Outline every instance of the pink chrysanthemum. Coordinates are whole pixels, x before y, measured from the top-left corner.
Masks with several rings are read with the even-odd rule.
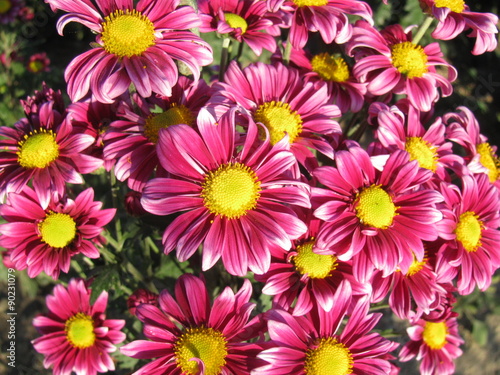
[[[348,45],[348,53],[356,56],[357,61],[353,69],[354,76],[362,82],[367,82],[368,92],[377,96],[390,93],[401,94],[406,94],[412,105],[424,112],[430,111],[434,102],[439,99],[438,87],[442,96],[449,96],[453,90],[451,83],[457,78],[457,71],[443,59],[443,55],[437,42],[429,44],[425,47],[412,43],[410,33],[406,33],[400,25],[392,25],[380,32],[364,21],[358,21],[355,26],[353,36]],[[436,67],[443,66],[448,70],[447,78],[438,73]],[[362,54],[355,50],[360,49]]]
[[[291,150],[299,162],[311,170],[317,166],[317,159],[310,149],[317,150],[333,159],[333,148],[324,137],[342,133],[339,124],[333,118],[340,117],[341,113],[337,106],[330,103],[326,84],[317,85],[310,82],[304,83],[299,71],[279,63],[272,65],[261,63],[252,64],[241,70],[236,63],[232,62],[225,75],[224,82],[213,85],[216,91],[209,102],[209,106],[215,107],[215,112],[226,112],[227,108],[237,105],[249,111],[252,115],[255,122],[259,122],[265,125],[270,135],[271,144],[277,144],[287,133]]]
[[[494,51],[497,45],[497,32],[498,16],[491,13],[483,13],[471,12],[469,8],[463,0],[420,0],[422,8],[433,16],[438,20],[438,25],[431,35],[434,39],[449,40],[454,38],[459,34],[466,30],[471,30],[468,37],[476,37],[476,41],[471,54],[478,55],[488,52]]]
[[[167,228],[163,236],[164,249],[167,254],[177,247],[177,257],[182,261],[188,259],[203,241],[203,269],[208,270],[221,257],[228,272],[234,275],[245,275],[248,269],[260,274],[268,270],[270,263],[270,247],[277,246],[287,250],[291,248],[291,241],[305,233],[306,227],[289,206],[310,207],[308,185],[291,178],[286,174],[296,167],[295,159],[288,149],[287,137],[272,147],[267,139],[260,144],[258,137],[258,126],[249,118],[248,133],[243,145],[236,144],[234,111],[230,111],[215,124],[198,120],[199,133],[187,125],[176,125],[161,130],[157,147],[159,160],[164,169],[171,174],[172,178],[157,178],[149,181],[143,191],[142,204],[147,211],[157,215],[167,215],[178,212],[187,211],[176,218]]]
[[[0,245],[8,249],[12,249],[10,256],[12,262],[16,265],[16,269],[27,269],[29,277],[34,277],[43,271],[55,279],[59,276],[60,271],[68,273],[71,258],[80,253],[90,258],[98,258],[100,254],[95,245],[99,243],[99,236],[104,226],[110,222],[115,213],[116,209],[107,209],[101,210],[102,203],[98,201],[93,201],[94,193],[91,187],[81,193],[73,200],[65,198],[61,201],[49,201],[48,208],[42,208],[38,198],[31,188],[27,187],[19,194],[10,193],[7,202],[0,207],[0,214],[7,223],[0,224]]]
[[[392,357],[389,353],[399,345],[386,339],[376,333],[370,332],[383,314],[368,314],[369,302],[367,297],[359,299],[356,303],[341,333],[337,333],[344,319],[348,313],[352,302],[350,283],[343,281],[333,297],[334,308],[327,312],[320,308],[312,310],[308,315],[298,317],[281,310],[272,310],[267,313],[268,327],[272,347],[263,351],[258,357],[269,363],[254,370],[251,375],[306,375],[333,374],[337,375],[360,374],[386,375],[390,373],[391,365],[389,361]]]
[[[136,315],[144,324],[143,334],[150,340],[136,340],[122,347],[120,352],[131,357],[145,359],[157,358],[133,373],[135,375],[193,375],[202,373],[208,375],[230,374],[249,375],[256,355],[261,349],[261,345],[244,342],[258,334],[249,321],[251,313],[255,305],[249,302],[252,292],[251,283],[247,279],[236,294],[227,286],[211,305],[204,281],[192,275],[184,274],[177,281],[175,287],[175,298],[165,290],[161,292],[158,300],[159,308],[150,304],[143,304],[137,307]]]
[[[342,56],[332,55],[326,52],[313,55],[308,54],[302,49],[296,49],[292,48],[290,62],[294,65],[304,70],[304,77],[306,81],[317,82],[317,81],[326,82],[328,89],[328,93],[331,98],[331,102],[337,105],[342,113],[353,112],[359,111],[365,103],[364,95],[366,94],[366,83],[359,83],[351,73],[351,68]]]
[[[82,134],[78,129],[74,129],[70,122],[60,113],[53,108],[55,102],[50,101],[40,104],[38,113],[29,115],[29,119],[24,118],[17,122],[13,127],[0,127],[0,135],[5,138],[0,140],[0,154],[2,155],[0,163],[0,189],[1,195],[11,192],[20,192],[28,182],[32,181],[33,187],[39,198],[43,209],[47,208],[51,194],[64,195],[66,182],[80,184],[84,181],[79,173],[91,173],[102,165],[102,161],[83,152],[95,142],[95,138],[88,134]]]
[[[445,199],[444,206],[441,210],[443,212],[444,218],[440,224],[442,228],[440,236],[448,241],[441,248],[439,255],[452,267],[459,267],[457,286],[459,293],[464,295],[472,293],[477,284],[480,290],[486,290],[491,283],[491,278],[496,269],[500,268],[500,251],[498,245],[500,238],[500,202],[497,189],[490,184],[486,175],[463,176],[461,192],[457,186],[449,184],[443,184],[441,191]]]
[[[200,32],[209,32],[216,31],[220,34],[227,34],[236,40],[241,43],[246,43],[256,55],[261,55],[263,48],[273,53],[276,49],[276,42],[274,38],[279,30],[275,25],[281,21],[278,16],[268,12],[267,7],[265,2],[258,0],[198,0],[198,10],[200,17],[202,23],[200,27]]]
[[[14,21],[19,14],[19,13],[23,4],[21,0],[4,0],[0,2],[0,24],[7,24]]]
[[[98,34],[96,39],[97,47],[75,58],[67,67],[65,77],[68,85],[67,90],[72,102],[83,98],[90,89],[99,102],[110,102],[126,91],[132,82],[141,97],[148,97],[155,93],[170,97],[172,86],[177,82],[178,72],[174,59],[184,62],[198,80],[200,73],[200,67],[212,63],[212,51],[209,45],[188,29],[199,26],[199,19],[193,8],[189,6],[178,7],[180,0],[140,0],[134,8],[133,0],[102,0],[97,2],[98,10],[89,0],[46,0],[53,10],[59,9],[69,13],[60,18],[57,25],[58,32],[62,35],[65,24],[75,21],[83,24]]]
[[[279,1],[269,1],[269,7],[276,9],[281,8],[282,11],[292,14],[291,20],[289,40],[292,46],[298,49],[303,48],[307,42],[308,38],[308,32],[319,32],[324,42],[330,44],[334,42],[338,44],[342,44],[348,41],[353,33],[347,14],[360,16],[371,23],[373,23],[372,16],[372,11],[369,5],[362,1],[353,0],[279,0]]]
[[[458,323],[456,318],[450,318],[446,320],[438,322],[428,321],[421,319],[414,322],[407,330],[409,336],[411,340],[401,348],[399,355],[399,360],[405,362],[415,358],[421,362],[420,367],[420,374],[425,375],[453,375],[455,368],[454,359],[458,358],[463,353],[459,347],[464,342],[459,335],[458,328]]]
[[[445,114],[442,119],[448,124],[447,131],[447,138],[464,147],[466,155],[464,157],[467,164],[467,168],[474,174],[478,173],[487,174],[491,183],[500,189],[500,160],[497,154],[497,146],[490,145],[486,136],[480,134],[480,125],[472,112],[466,107],[458,107],[458,112]]]
[[[365,150],[358,146],[353,146],[347,151],[338,151],[336,155],[336,167],[324,166],[315,170],[314,175],[327,189],[313,189],[313,197],[322,199],[324,203],[314,211],[314,215],[327,222],[320,230],[316,244],[319,252],[332,253],[342,260],[353,259],[353,268],[355,277],[363,283],[370,276],[373,266],[387,276],[398,268],[406,272],[415,259],[422,262],[424,255],[423,240],[430,241],[435,240],[439,234],[434,224],[442,219],[442,214],[434,206],[444,199],[437,191],[423,188],[422,184],[428,181],[432,176],[432,172],[419,167],[417,161],[410,161],[408,152],[400,150],[396,151],[388,157],[381,172],[376,169]]]
[[[47,297],[46,302],[49,312],[45,315],[37,316],[32,323],[43,336],[32,341],[35,350],[45,356],[44,363],[45,368],[52,367],[53,375],[70,375],[73,371],[80,375],[93,375],[115,370],[115,365],[109,353],[116,351],[115,345],[120,343],[126,338],[125,334],[120,331],[126,323],[122,319],[106,319],[105,313],[108,300],[108,293],[103,291],[92,306],[90,302],[90,291],[82,280],[71,279],[67,288],[60,285],[55,286],[53,294]]]
[[[179,77],[179,81],[172,89],[172,97],[152,97],[145,99],[135,95],[135,105],[140,113],[134,112],[132,104],[123,103],[117,114],[120,119],[111,123],[104,136],[104,156],[107,161],[117,160],[114,172],[120,181],[126,180],[130,188],[137,191],[141,191],[147,181],[152,175],[158,164],[156,148],[159,130],[173,125],[182,124],[196,126],[196,118],[199,111],[209,98],[209,87],[202,79],[196,83],[185,77]]]
[[[333,296],[336,290],[343,280],[348,280],[352,288],[352,294],[358,296],[371,294],[371,288],[369,284],[361,284],[353,277],[351,262],[341,262],[333,255],[317,254],[313,252],[320,223],[317,219],[306,220],[309,230],[299,239],[294,241],[292,248],[289,252],[281,251],[279,256],[273,256],[269,271],[262,275],[255,275],[255,280],[266,283],[261,292],[274,296],[275,305],[287,311],[293,306],[293,315],[301,316],[308,313],[316,303],[328,312],[333,306]]]
[[[30,56],[29,60],[27,64],[27,70],[33,73],[48,72],[50,71],[50,60],[45,52],[41,53],[38,53],[31,56]]]
[[[446,142],[445,136],[446,128],[441,119],[437,118],[427,129],[422,124],[420,111],[404,100],[398,103],[400,105],[389,107],[382,103],[375,103],[370,106],[369,110],[370,114],[376,117],[376,124],[378,125],[375,131],[376,138],[388,152],[391,153],[399,149],[406,150],[410,155],[410,160],[417,160],[420,167],[430,170],[436,173],[437,177],[442,180],[450,180],[447,169],[456,170],[463,166],[463,159],[453,153],[451,142]]]

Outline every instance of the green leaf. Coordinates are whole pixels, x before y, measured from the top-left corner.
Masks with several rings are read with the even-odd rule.
[[[471,323],[473,324],[472,329],[472,335],[475,341],[481,346],[485,346],[488,342],[488,327],[486,323],[482,321],[478,320],[475,320]]]
[[[120,281],[120,275],[115,265],[111,266],[103,267],[100,273],[96,276],[91,285],[91,289],[92,289],[90,302],[93,304],[102,292],[105,291],[109,292],[110,290],[120,294],[120,287],[119,289]]]

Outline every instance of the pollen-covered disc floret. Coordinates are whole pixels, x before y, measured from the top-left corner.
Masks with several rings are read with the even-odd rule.
[[[151,46],[155,44],[155,33],[153,23],[144,15],[136,10],[118,10],[105,17],[102,27],[101,39],[106,52],[113,54],[121,58],[141,55]]]
[[[270,136],[270,141],[273,145],[280,141],[284,137],[285,133],[289,135],[289,142],[293,143],[302,130],[302,121],[301,117],[297,112],[292,110],[289,104],[281,102],[271,101],[263,104],[258,107],[254,114],[255,121],[263,123],[268,129]]]
[[[445,7],[449,8],[452,12],[458,13],[462,13],[463,12],[465,8],[465,4],[463,0],[435,0],[435,6],[439,8]]]
[[[393,223],[393,219],[397,214],[397,208],[394,204],[391,197],[383,188],[378,185],[372,185],[362,189],[355,199],[355,206],[356,214],[362,224],[381,229],[386,229]]]
[[[421,77],[428,72],[428,58],[423,48],[419,45],[414,44],[410,42],[395,43],[391,48],[392,64],[402,74],[403,74],[409,78]]]
[[[247,166],[241,163],[228,163],[220,166],[217,170],[208,172],[202,185],[202,191],[201,195],[204,200],[204,204],[211,213],[230,219],[238,218],[244,215],[250,210],[255,208],[260,195],[260,182],[257,176],[253,170]]]
[[[410,154],[410,160],[417,160],[420,166],[421,167],[435,172],[437,168],[437,159],[438,161],[437,147],[433,146],[428,142],[420,137],[407,137],[406,140],[405,147],[406,151]]]
[[[297,254],[292,257],[291,260],[298,272],[303,275],[306,275],[311,278],[316,279],[322,279],[327,277],[336,269],[337,265],[335,256],[331,255],[317,254],[313,252],[315,241],[308,241],[296,247]]]
[[[310,375],[329,375],[333,374],[338,375],[347,375],[352,373],[353,358],[350,351],[344,344],[340,343],[334,338],[329,337],[327,338],[322,338],[316,348],[309,350],[306,354],[305,367],[304,365],[305,374]]]
[[[27,169],[40,168],[45,168],[58,158],[59,154],[59,146],[56,141],[56,135],[51,130],[39,129],[41,130],[36,130],[29,134],[24,136],[24,139],[19,142],[18,153],[18,164]]]
[[[478,215],[470,211],[468,211],[460,215],[459,220],[456,227],[455,232],[457,240],[462,244],[466,251],[471,252],[475,252],[480,245],[481,247],[482,230],[484,226]]]
[[[427,346],[434,350],[438,350],[443,348],[446,345],[447,341],[446,339],[448,334],[448,330],[447,326],[445,322],[432,322],[428,321],[427,323],[426,321],[422,335],[423,340]]]
[[[42,241],[54,248],[62,248],[68,246],[74,239],[76,235],[76,223],[72,217],[67,214],[50,212],[43,221],[39,223],[39,229]]]
[[[198,363],[192,359],[197,357],[204,363],[205,367],[204,375],[216,375],[220,374],[222,369],[226,362],[227,353],[227,344],[226,339],[222,333],[211,328],[201,327],[195,328],[188,328],[177,341],[174,348],[176,362],[184,374],[194,375],[199,373],[199,368]]]
[[[500,162],[498,158],[489,143],[485,142],[476,145],[476,150],[480,157],[480,162],[484,167],[488,169],[488,174],[489,180],[493,183],[499,179]]]
[[[314,56],[311,61],[312,70],[320,76],[323,80],[328,81],[341,83],[346,81],[350,78],[350,73],[348,65],[342,57],[335,57],[327,53],[322,53]]]
[[[144,127],[144,134],[151,142],[156,144],[158,140],[158,134],[160,129],[168,127],[172,125],[181,124],[194,125],[195,119],[191,111],[185,106],[181,104],[176,106],[175,103],[167,110],[160,113],[153,113],[146,119]]]
[[[293,3],[299,7],[310,6],[323,6],[328,4],[328,0],[292,0]]]
[[[240,28],[242,33],[243,35],[246,31],[248,27],[246,20],[242,17],[236,14],[232,13],[225,13],[224,16],[226,21],[229,25],[231,27],[237,29],[235,28]]]
[[[96,336],[94,332],[94,322],[91,316],[83,313],[78,313],[68,319],[65,323],[65,330],[67,339],[72,346],[79,349],[84,349],[94,345],[95,340]]]

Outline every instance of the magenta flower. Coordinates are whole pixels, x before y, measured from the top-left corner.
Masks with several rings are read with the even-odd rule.
[[[316,156],[311,152],[311,148],[319,151],[333,159],[333,149],[331,145],[325,138],[342,132],[339,125],[333,118],[341,115],[340,111],[336,105],[331,104],[326,84],[304,83],[298,70],[279,63],[272,65],[261,63],[252,64],[241,70],[234,61],[229,67],[225,76],[224,83],[218,83],[214,85],[215,92],[208,105],[215,108],[216,113],[227,111],[228,107],[239,106],[250,112],[255,122],[259,122],[265,125],[270,135],[270,144],[277,144],[287,133],[291,150],[299,162],[312,171],[317,165]]]
[[[102,161],[83,152],[95,142],[95,138],[88,134],[83,134],[72,126],[68,120],[64,118],[62,114],[52,108],[56,102],[50,101],[40,104],[38,113],[29,115],[29,119],[24,118],[17,122],[13,127],[0,127],[0,136],[4,137],[0,142],[0,154],[2,155],[0,163],[0,196],[12,192],[20,192],[31,180],[34,189],[38,196],[43,209],[47,208],[52,194],[64,195],[66,183],[82,184],[83,180],[79,173],[91,173],[102,165]]]
[[[361,374],[385,375],[390,373],[391,365],[388,359],[392,359],[390,352],[399,345],[386,339],[376,333],[370,332],[383,314],[368,314],[369,304],[368,298],[361,298],[356,301],[352,301],[350,283],[343,281],[333,296],[333,307],[328,313],[320,308],[312,310],[309,314],[302,316],[293,316],[282,310],[272,310],[267,313],[268,327],[272,347],[261,352],[258,357],[269,363],[252,371],[252,375],[278,375],[333,374],[338,375]],[[340,328],[347,315],[349,316],[340,334]],[[353,302],[355,306],[350,314],[350,306]]]
[[[143,304],[137,307],[136,315],[144,324],[143,332],[148,340],[137,340],[121,347],[121,353],[134,358],[148,359],[157,358],[135,372],[134,375],[191,375],[203,373],[209,375],[228,374],[249,375],[257,354],[262,349],[259,344],[248,343],[244,341],[256,336],[258,332],[249,320],[255,305],[249,302],[252,292],[251,283],[247,279],[236,294],[227,286],[211,305],[204,281],[190,274],[184,274],[177,281],[175,287],[175,298],[166,290],[161,292],[158,300],[159,308],[150,304]]]
[[[7,249],[11,249],[10,258],[16,269],[27,269],[29,277],[34,277],[43,271],[54,279],[58,278],[60,271],[67,273],[69,271],[71,258],[80,253],[90,258],[97,258],[101,255],[95,246],[101,242],[99,237],[105,225],[109,223],[115,214],[116,209],[107,209],[101,210],[102,203],[98,201],[93,201],[95,195],[91,187],[81,193],[73,200],[66,198],[62,200],[49,200],[48,207],[43,208],[35,192],[27,186],[20,194],[12,193],[8,195],[7,202],[0,207],[0,214],[6,223],[0,225],[0,245]]]
[[[110,354],[116,350],[115,345],[121,343],[125,338],[125,334],[120,331],[126,323],[122,319],[106,319],[106,310],[108,299],[108,293],[103,291],[92,306],[90,302],[90,291],[82,280],[71,279],[67,288],[60,285],[55,286],[53,293],[46,298],[48,314],[38,316],[34,318],[33,323],[42,336],[32,341],[35,350],[45,356],[44,363],[45,368],[52,367],[53,375],[69,375],[73,372],[79,374],[92,375],[115,370],[115,366]]]
[[[412,105],[421,111],[426,112],[430,111],[434,102],[439,99],[438,87],[442,96],[450,96],[453,89],[451,83],[458,77],[455,69],[443,59],[443,55],[437,42],[429,44],[425,47],[412,43],[410,34],[405,32],[400,25],[392,25],[380,32],[364,21],[358,21],[355,26],[353,36],[348,45],[348,53],[355,56],[357,61],[353,69],[353,74],[360,82],[367,82],[368,92],[377,96],[390,93],[401,94],[406,94]],[[438,73],[436,68],[443,65],[449,73],[447,78]]]
[[[178,71],[174,59],[183,62],[191,71],[197,80],[200,75],[200,67],[212,63],[212,51],[209,45],[187,29],[199,27],[199,19],[193,8],[186,6],[178,7],[180,0],[140,0],[135,7],[132,0],[102,0],[97,2],[98,10],[89,0],[46,0],[53,10],[59,9],[69,13],[60,18],[57,25],[58,31],[61,35],[66,24],[73,21],[81,23],[97,33],[96,47],[75,58],[68,66],[65,73],[68,94],[73,102],[84,97],[90,89],[99,102],[110,102],[126,91],[132,82],[141,97],[148,97],[155,93],[170,97],[172,87],[178,80]]]
[[[305,81],[318,82],[318,81],[327,83],[328,94],[331,98],[331,102],[337,105],[342,113],[353,112],[359,111],[365,103],[366,83],[359,83],[352,74],[351,68],[343,57],[326,53],[326,52],[313,55],[307,53],[302,49],[296,49],[292,48],[290,62],[295,66],[304,71],[304,75]]]
[[[458,358],[463,353],[459,347],[465,341],[459,336],[458,327],[458,323],[455,317],[443,321],[437,322],[420,319],[414,322],[407,330],[410,341],[401,348],[399,355],[399,360],[405,362],[415,358],[420,362],[420,373],[423,375],[453,375],[455,368],[454,359]]]
[[[333,308],[333,295],[343,280],[348,280],[352,288],[352,294],[356,296],[371,294],[371,288],[369,284],[361,284],[352,276],[352,266],[350,261],[344,262],[338,260],[334,255],[318,254],[314,253],[316,238],[321,220],[312,219],[306,221],[308,225],[308,230],[300,239],[293,241],[292,249],[287,252],[281,250],[279,255],[273,256],[269,271],[262,275],[255,275],[255,280],[266,283],[261,292],[274,296],[274,305],[288,312],[293,305],[293,315],[301,316],[307,313],[317,304],[327,312]]]
[[[442,229],[441,237],[447,241],[441,248],[440,253],[444,261],[452,267],[458,267],[459,271],[457,283],[458,292],[463,295],[471,294],[476,286],[483,291],[487,289],[491,283],[491,278],[496,269],[500,268],[500,252],[498,245],[500,238],[500,201],[498,197],[498,190],[490,184],[486,175],[463,176],[461,190],[456,186],[449,184],[443,184],[441,191],[445,199],[444,206],[442,210],[444,218],[440,225]]]
[[[373,24],[371,7],[363,1],[353,0],[281,0],[279,1],[270,1],[269,6],[274,9],[281,7],[282,10],[292,14],[289,40],[292,46],[298,49],[303,48],[307,42],[308,38],[308,32],[319,32],[324,42],[330,44],[334,42],[338,44],[342,44],[348,41],[352,34],[352,27],[349,22],[347,15],[353,15],[360,16]]]
[[[106,130],[104,137],[104,156],[107,161],[117,160],[114,172],[120,181],[126,180],[130,188],[137,191],[141,191],[145,184],[152,176],[159,164],[156,149],[159,130],[172,125],[181,124],[196,126],[196,118],[201,107],[205,104],[209,97],[209,86],[202,80],[195,83],[186,77],[179,77],[178,83],[172,87],[172,97],[152,97],[144,99],[139,96],[134,96],[135,104],[122,103],[118,111],[118,120],[112,122]],[[138,109],[139,114],[133,111],[134,104]]]
[[[433,171],[439,179],[449,181],[450,179],[447,169],[460,170],[463,165],[463,159],[453,153],[451,142],[446,142],[445,136],[446,128],[439,117],[426,129],[422,123],[421,114],[419,110],[415,108],[404,99],[395,106],[389,107],[382,103],[375,103],[370,106],[369,111],[376,119],[377,126],[375,133],[377,139],[389,154],[399,149],[406,150],[410,155],[410,160],[417,160],[420,167]]]
[[[476,37],[476,41],[471,54],[480,55],[487,51],[490,52],[495,50],[497,45],[497,38],[498,28],[497,30],[498,19],[497,15],[490,13],[483,13],[471,12],[469,8],[463,0],[454,1],[448,0],[420,0],[421,5],[424,9],[438,20],[438,25],[431,35],[434,39],[449,40],[454,38],[461,33],[467,30],[471,30],[468,37]]]
[[[258,138],[258,126],[249,118],[248,134],[242,145],[236,143],[234,111],[230,111],[215,124],[198,120],[199,133],[187,125],[175,125],[161,130],[157,147],[159,160],[164,169],[171,174],[172,178],[156,178],[148,182],[143,190],[142,205],[148,211],[157,215],[168,215],[178,212],[187,211],[176,218],[166,229],[163,236],[164,252],[168,253],[177,247],[177,257],[182,261],[188,260],[203,241],[203,270],[210,269],[221,256],[228,273],[235,275],[245,275],[248,268],[258,274],[266,272],[270,264],[270,247],[277,246],[287,250],[291,248],[291,241],[301,236],[306,230],[305,224],[298,218],[289,206],[310,207],[308,185],[293,179],[287,174],[297,167],[295,159],[289,150],[287,137],[272,147],[267,139],[261,143]]]
[[[358,146],[353,146],[347,151],[337,151],[336,156],[336,167],[324,166],[315,170],[314,175],[327,189],[314,189],[313,194],[316,199],[323,199],[324,203],[315,210],[314,216],[327,222],[321,228],[316,242],[317,252],[336,255],[341,260],[353,259],[354,276],[361,282],[367,281],[373,267],[383,271],[383,275],[388,276],[399,268],[405,273],[416,258],[419,262],[423,260],[424,254],[423,240],[428,241],[436,240],[438,233],[435,224],[442,218],[442,214],[436,209],[436,204],[444,199],[437,191],[423,188],[422,184],[430,180],[433,172],[419,167],[417,161],[410,161],[408,152],[402,150],[396,151],[387,158],[382,171],[376,169],[365,150]]]
[[[275,25],[281,21],[279,17],[267,11],[267,7],[265,2],[258,0],[198,0],[198,12],[202,23],[199,30],[204,33],[216,31],[220,34],[227,34],[236,40],[241,43],[246,43],[256,55],[260,56],[263,48],[273,53],[276,49],[276,42],[273,36],[278,35],[279,29]]]
[[[465,148],[465,161],[470,172],[474,174],[480,173],[488,175],[490,182],[500,189],[500,160],[497,154],[497,146],[489,145],[487,137],[480,133],[480,125],[472,112],[466,107],[458,107],[458,112],[445,114],[442,119],[448,124],[446,137]]]
[[[48,72],[50,71],[50,60],[45,52],[41,53],[39,53],[31,55],[27,64],[27,70],[33,73]]]

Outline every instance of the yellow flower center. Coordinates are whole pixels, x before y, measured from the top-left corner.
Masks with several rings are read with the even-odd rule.
[[[445,322],[426,322],[424,328],[422,335],[424,341],[426,345],[435,350],[439,350],[445,346],[447,342],[446,337],[448,334],[448,329]]]
[[[468,211],[462,214],[461,214],[455,230],[456,237],[458,241],[462,244],[466,251],[471,252],[475,252],[480,245],[481,247],[482,230],[484,227],[483,222],[479,220],[477,215],[473,211]]]
[[[381,229],[385,229],[392,225],[393,219],[397,214],[396,212],[397,208],[394,204],[389,194],[379,186],[373,185],[362,190],[356,197],[355,204],[356,215],[362,224]]]
[[[350,76],[349,68],[345,60],[341,57],[336,58],[328,53],[322,53],[314,56],[311,60],[312,70],[320,76],[323,80],[327,81],[340,82],[344,82],[348,80]]]
[[[489,143],[485,142],[477,145],[476,148],[477,152],[480,156],[480,162],[484,167],[488,169],[488,174],[490,182],[493,183],[499,178],[500,161],[489,144]]]
[[[420,167],[430,170],[435,172],[437,168],[437,164],[438,156],[436,151],[437,147],[433,146],[428,142],[424,140],[420,137],[407,137],[405,147],[406,151],[410,154],[410,160],[417,160]]]
[[[0,14],[4,14],[6,13],[12,8],[12,4],[10,0],[0,0]]]
[[[140,55],[144,52],[151,46],[155,44],[155,32],[153,23],[145,16],[141,13],[135,10],[127,10],[118,10],[107,16],[102,24],[103,31],[101,37],[105,51],[120,57],[130,57]]]
[[[302,120],[300,116],[296,111],[292,111],[290,105],[286,103],[271,101],[263,104],[258,107],[254,114],[254,118],[256,122],[260,122],[266,126],[270,134],[270,142],[273,146],[284,137],[285,133],[288,133],[290,145],[294,142],[295,138],[299,135],[302,130]]]
[[[326,338],[322,338],[316,348],[307,351],[305,360],[304,371],[306,375],[346,375],[352,373],[353,365],[353,359],[350,351],[343,343],[338,343],[336,339],[331,337]]]
[[[34,60],[34,61],[29,62],[29,67],[31,70],[31,71],[36,73],[41,71],[45,66],[42,62],[38,60]]]
[[[77,313],[77,314],[68,319],[65,323],[65,330],[67,339],[73,347],[80,349],[84,349],[90,347],[94,344],[96,337],[94,331],[94,322],[91,316],[87,315],[83,313]]]
[[[458,13],[462,13],[465,8],[465,4],[463,0],[436,0],[435,2],[435,6],[440,8],[445,7],[449,8],[452,12]]]
[[[195,119],[191,111],[185,105],[177,105],[174,103],[171,108],[163,112],[152,114],[146,119],[144,127],[144,135],[153,143],[157,143],[160,129],[179,124],[194,125]]]
[[[315,241],[308,241],[296,247],[297,255],[293,256],[292,261],[296,269],[300,274],[307,275],[311,278],[323,279],[329,276],[333,270],[337,268],[336,257],[332,255],[317,254],[312,251]]]
[[[28,135],[25,135],[23,140],[19,142],[17,156],[18,154],[18,163],[23,167],[28,169],[39,168],[45,168],[58,158],[59,154],[59,146],[55,140],[56,136],[51,130],[39,129],[41,130],[36,130]]]
[[[245,19],[240,16],[236,14],[230,13],[225,13],[225,19],[228,25],[234,29],[239,28],[241,29],[241,34],[245,33],[248,27],[248,25]]]
[[[418,261],[414,253],[413,256],[413,261],[405,275],[407,277],[415,275],[417,273],[422,270],[423,266],[424,267],[428,260],[428,258],[424,257],[422,261]]]
[[[56,213],[52,212],[47,215],[43,221],[38,224],[41,236],[41,240],[45,243],[54,248],[63,248],[67,246],[72,242],[76,235],[76,223],[71,216],[61,213]]]
[[[323,6],[328,4],[328,0],[292,0],[293,3],[299,7],[308,6]]]
[[[223,367],[226,363],[226,358],[228,354],[227,347],[227,343],[226,339],[222,333],[211,328],[198,327],[196,328],[188,328],[177,341],[174,346],[175,358],[178,366],[184,375],[194,375],[199,373],[198,363],[192,358],[199,358],[205,365],[204,375],[216,375],[220,374]]]
[[[419,45],[414,44],[410,42],[402,42],[392,46],[391,49],[392,65],[402,74],[408,77],[408,78],[421,77],[429,71],[427,65],[428,59],[423,48]]]
[[[254,171],[249,167],[240,163],[229,163],[220,166],[217,170],[208,172],[202,185],[202,190],[201,195],[204,200],[204,204],[211,213],[225,217],[229,219],[238,218],[246,214],[250,210],[254,209],[260,196],[260,182]]]

